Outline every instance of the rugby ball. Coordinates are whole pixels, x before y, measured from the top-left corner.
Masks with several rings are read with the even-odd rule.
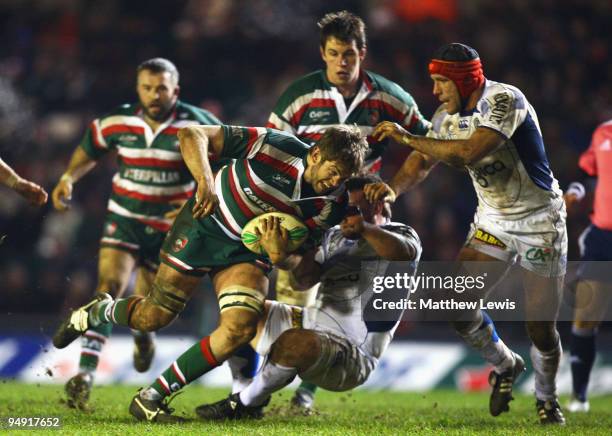
[[[300,219],[290,214],[279,212],[270,212],[258,216],[249,221],[244,227],[241,234],[241,238],[244,245],[251,251],[265,256],[266,252],[260,244],[260,238],[254,230],[259,227],[261,232],[260,221],[267,218],[276,217],[280,218],[282,227],[288,230],[289,236],[288,252],[292,252],[296,250],[304,243],[308,236],[308,228]]]

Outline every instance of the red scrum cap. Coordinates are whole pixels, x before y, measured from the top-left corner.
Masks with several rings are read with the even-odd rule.
[[[430,74],[439,74],[447,77],[455,83],[462,99],[465,100],[470,94],[484,83],[485,79],[480,59],[478,53],[472,48],[466,45],[458,43],[452,43],[444,46],[437,50],[428,67]]]

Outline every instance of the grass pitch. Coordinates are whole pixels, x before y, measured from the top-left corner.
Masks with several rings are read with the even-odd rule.
[[[612,397],[598,397],[591,400],[592,413],[578,415],[566,414],[568,425],[564,428],[540,426],[537,422],[533,397],[518,395],[511,405],[511,412],[494,419],[488,413],[488,394],[465,394],[454,391],[435,391],[424,393],[403,393],[383,391],[355,391],[351,393],[333,393],[321,391],[317,394],[317,409],[313,416],[295,415],[286,405],[292,392],[286,390],[276,394],[264,420],[214,423],[199,421],[192,409],[201,403],[215,401],[228,394],[225,390],[204,388],[200,386],[189,387],[172,402],[177,413],[194,420],[183,425],[167,425],[136,423],[126,410],[135,391],[135,387],[113,385],[93,388],[91,403],[95,410],[91,413],[84,413],[69,409],[62,403],[63,385],[31,385],[5,381],[0,384],[0,417],[17,416],[60,416],[62,421],[62,428],[55,430],[28,431],[28,434],[50,433],[78,435],[103,434],[132,435],[182,434],[275,435],[304,434],[312,435],[327,434],[355,435],[372,434],[436,434],[582,434],[609,434],[612,427]]]

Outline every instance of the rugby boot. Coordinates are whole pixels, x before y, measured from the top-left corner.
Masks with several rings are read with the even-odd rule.
[[[98,293],[94,299],[85,305],[71,312],[69,316],[63,321],[57,329],[53,337],[53,345],[59,349],[67,347],[71,343],[80,336],[84,334],[90,327],[89,316],[89,309],[97,303],[104,300],[112,300],[112,297],[106,293]]]
[[[559,404],[557,400],[545,400],[547,401],[536,399],[536,407],[539,418],[541,424],[550,424],[565,425],[566,421]]]
[[[298,388],[291,399],[290,404],[293,409],[305,415],[310,415],[313,413],[314,399],[314,394],[310,390]]]
[[[70,379],[65,386],[65,390],[67,397],[66,403],[68,407],[78,409],[82,411],[89,411],[91,410],[88,403],[93,382],[93,376],[88,373],[79,373]]]
[[[133,360],[134,368],[139,372],[146,372],[150,368],[153,358],[155,354],[155,344],[151,341],[145,344],[141,343],[134,343]]]
[[[129,407],[129,413],[139,421],[144,421],[160,423],[176,423],[185,422],[187,419],[173,415],[174,409],[170,408],[169,405],[174,396],[167,400],[163,399],[157,400],[147,400],[140,397],[140,390],[133,398]]]
[[[512,392],[513,384],[525,369],[525,363],[521,356],[513,352],[515,362],[512,368],[499,374],[492,370],[489,375],[489,383],[492,387],[489,406],[491,415],[493,416],[497,416],[510,410],[509,406],[509,402],[513,400]]]
[[[198,416],[205,420],[229,420],[252,419],[260,419],[264,417],[263,409],[271,402],[269,397],[264,404],[257,406],[244,406],[241,401],[237,392],[236,394],[230,394],[228,398],[209,404],[204,404],[196,407],[195,411]]]

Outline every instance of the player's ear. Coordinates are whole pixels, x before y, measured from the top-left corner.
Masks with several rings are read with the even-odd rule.
[[[313,163],[318,164],[321,158],[321,154],[319,146],[315,145],[310,148],[309,153],[313,162]]]
[[[359,51],[359,57],[361,62],[363,62],[366,56],[367,52],[367,46],[364,45]]]
[[[180,92],[180,86],[178,85],[177,84],[174,90],[174,96],[178,97]]]

